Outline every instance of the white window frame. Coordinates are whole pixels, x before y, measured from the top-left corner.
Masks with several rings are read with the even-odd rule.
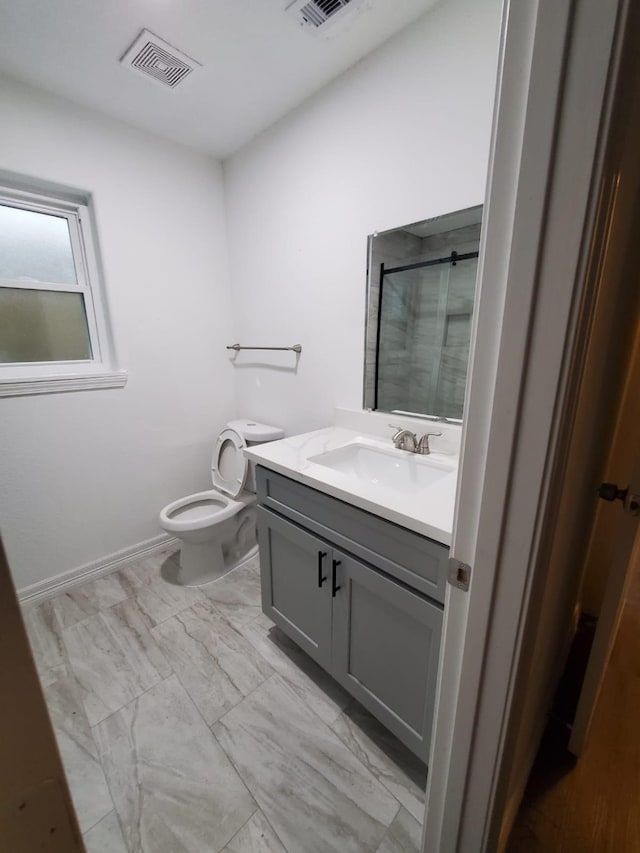
[[[39,194],[0,186],[0,205],[61,217],[67,220],[76,275],[76,284],[63,284],[44,281],[28,281],[0,277],[0,288],[66,292],[82,294],[92,355],[90,359],[40,362],[0,363],[0,397],[107,388],[124,387],[127,380],[127,372],[116,368],[115,356],[95,244],[91,209],[88,202],[74,201],[61,196]]]

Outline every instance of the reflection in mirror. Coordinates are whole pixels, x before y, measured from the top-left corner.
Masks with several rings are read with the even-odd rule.
[[[462,418],[479,249],[482,205],[372,235],[369,240],[367,319],[365,355],[364,408],[427,417],[458,420]]]

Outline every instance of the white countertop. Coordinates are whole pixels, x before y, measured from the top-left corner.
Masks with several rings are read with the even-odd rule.
[[[373,480],[365,480],[314,462],[310,458],[345,445],[356,442],[387,451],[394,449],[389,440],[337,426],[318,430],[247,448],[244,452],[248,458],[269,469],[412,530],[446,545],[450,545],[451,539],[457,478],[457,458],[450,455],[432,452],[428,458],[436,465],[447,469],[446,475],[418,492],[407,494],[392,490]],[[403,451],[394,451],[403,456],[414,456]],[[416,462],[424,462],[425,457],[419,457]]]

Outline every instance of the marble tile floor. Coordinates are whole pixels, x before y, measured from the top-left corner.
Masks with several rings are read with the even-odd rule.
[[[219,580],[199,589],[178,587],[167,580],[175,574],[175,554],[169,548],[114,573],[24,609],[25,620],[88,853],[394,853],[419,853],[427,769],[261,613],[259,563],[256,557]]]

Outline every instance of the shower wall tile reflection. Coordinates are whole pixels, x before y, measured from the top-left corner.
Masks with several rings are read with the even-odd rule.
[[[383,262],[387,268],[407,264],[407,258],[419,256],[422,246],[422,239],[400,229],[377,235],[373,242],[370,260],[369,279],[369,310],[365,357],[365,401],[373,401],[375,396],[376,374],[375,366],[377,351],[377,335],[380,283],[380,267]],[[385,390],[391,396],[394,392],[398,399],[403,399],[402,394],[408,390],[399,369],[397,369],[395,375],[389,370],[384,382]],[[402,337],[398,333],[397,339],[403,346]],[[400,407],[391,405],[387,410]],[[373,403],[365,403],[371,408]],[[379,408],[387,408],[380,405]]]
[[[446,227],[446,231],[422,237],[405,229],[398,229],[375,236],[371,245],[369,288],[369,308],[365,360],[365,406],[386,411],[398,410],[454,418],[462,418],[477,267],[477,258],[385,274],[380,306],[381,263],[387,270],[447,256],[454,250],[460,255],[478,251],[481,209],[477,209],[475,223],[454,228],[456,214],[440,218],[436,227]],[[418,233],[423,225],[433,230],[433,223],[427,222],[408,227]]]

